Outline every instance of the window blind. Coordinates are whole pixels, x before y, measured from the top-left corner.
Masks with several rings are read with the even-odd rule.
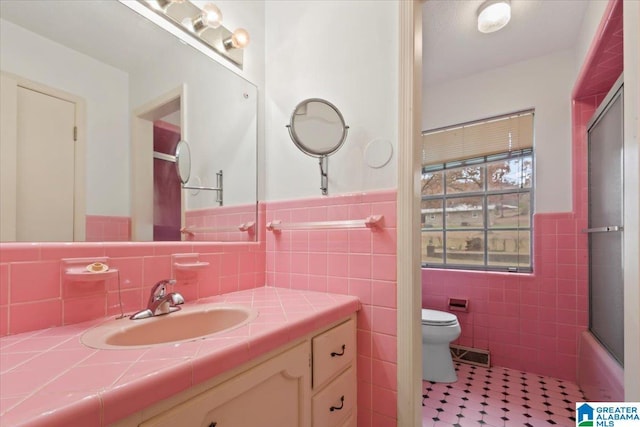
[[[426,165],[446,163],[451,161],[467,159],[520,150],[533,147],[533,112],[530,111],[493,119],[424,132],[422,136],[422,164]]]

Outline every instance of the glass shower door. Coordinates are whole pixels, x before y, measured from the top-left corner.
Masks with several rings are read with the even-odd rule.
[[[589,250],[590,330],[618,362],[623,363],[624,349],[622,252],[623,196],[623,95],[621,79],[595,114],[588,129],[589,153],[589,227],[587,231],[589,236]]]

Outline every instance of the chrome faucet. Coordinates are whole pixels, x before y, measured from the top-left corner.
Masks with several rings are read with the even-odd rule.
[[[152,289],[147,308],[140,311],[130,316],[130,319],[134,320],[147,318],[170,313],[180,310],[179,304],[180,305],[184,303],[184,299],[179,293],[175,292],[167,293],[167,285],[175,285],[176,281],[174,278],[169,280],[163,280],[156,283]]]

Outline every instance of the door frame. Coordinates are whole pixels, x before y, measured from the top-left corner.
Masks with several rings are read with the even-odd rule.
[[[398,98],[398,156],[397,233],[397,426],[421,426],[422,364],[421,304],[420,223],[421,122],[422,110],[422,0],[399,1],[399,75]]]
[[[134,109],[132,115],[131,142],[131,236],[133,241],[153,241],[153,196],[154,192],[153,169],[153,122],[175,111],[180,110],[180,140],[188,140],[186,113],[186,84],[183,84]],[[181,223],[184,224],[185,200],[184,191],[181,191]]]
[[[0,168],[1,172],[0,189],[2,196],[2,202],[0,208],[0,241],[16,241],[16,234],[17,216],[16,212],[17,200],[17,95],[19,87],[37,92],[75,104],[75,115],[76,137],[74,152],[74,196],[73,241],[85,241],[86,233],[86,195],[85,191],[86,159],[86,103],[84,99],[76,95],[33,81],[12,73],[0,72],[0,79],[1,94],[0,99],[0,107],[3,112],[0,119],[0,138],[3,142],[0,146]]]

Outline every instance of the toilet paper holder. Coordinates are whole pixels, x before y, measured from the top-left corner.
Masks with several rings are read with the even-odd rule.
[[[468,299],[456,298],[449,298],[448,301],[448,306],[449,310],[454,311],[468,312],[468,309],[469,303]]]

